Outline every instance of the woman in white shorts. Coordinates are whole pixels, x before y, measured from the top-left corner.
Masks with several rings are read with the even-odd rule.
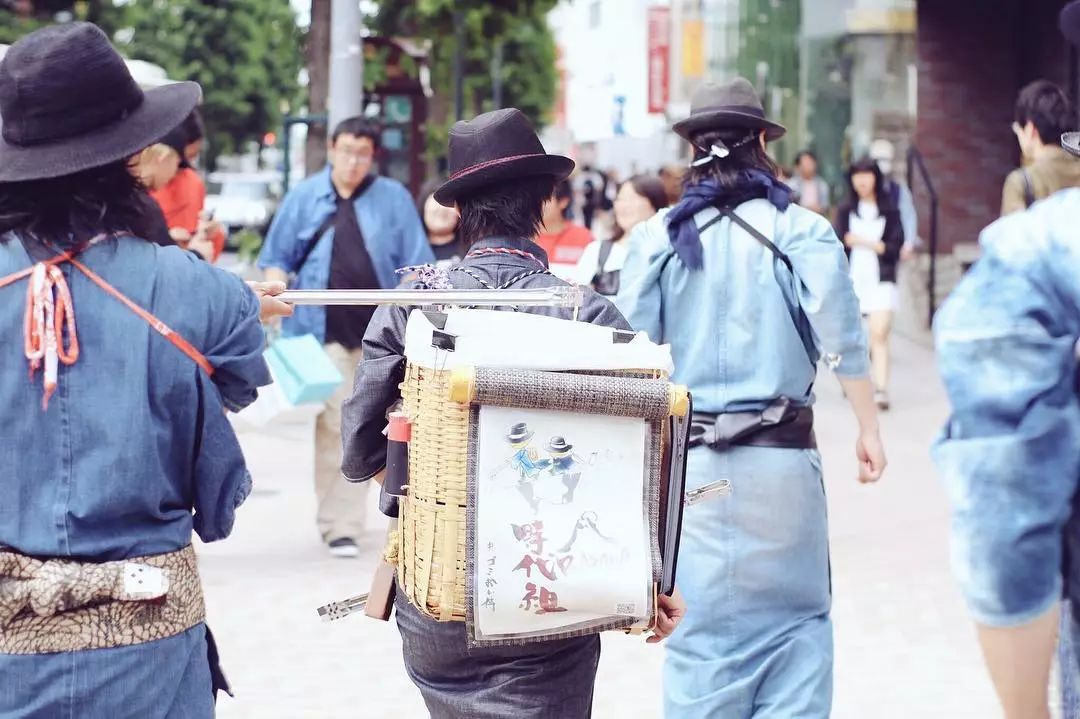
[[[899,212],[885,193],[881,171],[873,160],[867,158],[854,163],[848,173],[848,197],[837,210],[836,230],[847,250],[852,280],[863,316],[868,318],[872,372],[876,390],[874,399],[882,410],[888,409],[890,402],[887,388],[890,362],[889,339],[893,316],[898,300],[896,281],[897,267],[904,238]]]

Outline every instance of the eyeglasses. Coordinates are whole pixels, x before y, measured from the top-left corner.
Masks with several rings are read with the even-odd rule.
[[[353,163],[360,164],[370,163],[373,159],[373,154],[370,152],[352,152],[342,149],[337,149],[335,152],[342,162],[345,164]]]

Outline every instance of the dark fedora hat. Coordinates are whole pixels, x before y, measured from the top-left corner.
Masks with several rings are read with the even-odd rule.
[[[552,453],[559,453],[568,452],[573,449],[573,445],[567,444],[565,438],[560,436],[555,436],[550,439],[546,450]]]
[[[446,206],[452,205],[457,198],[483,187],[507,180],[535,176],[550,176],[557,181],[567,178],[574,169],[574,162],[568,157],[547,154],[529,121],[521,111],[513,107],[482,114],[470,121],[458,121],[449,132],[449,179],[433,193],[436,201]]]
[[[104,33],[94,25],[80,22],[47,27],[29,34],[12,45],[0,63],[0,182],[35,180],[62,176],[129,158],[179,125],[198,103],[202,92],[196,83],[185,82],[166,85],[143,92],[134,81],[123,59],[112,47]]]
[[[524,442],[530,439],[535,435],[532,431],[530,431],[525,423],[518,423],[513,425],[506,439],[512,443]]]
[[[765,130],[767,141],[779,139],[787,132],[785,127],[767,119],[762,105],[751,83],[744,78],[738,77],[728,83],[722,84],[708,82],[699,87],[692,96],[690,114],[687,118],[674,124],[673,131],[688,140],[694,135],[702,131],[734,127],[752,130]]]

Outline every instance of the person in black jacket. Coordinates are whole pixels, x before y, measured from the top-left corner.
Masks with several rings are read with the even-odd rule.
[[[872,373],[876,389],[875,400],[881,410],[887,410],[890,404],[887,388],[889,369],[889,336],[898,299],[896,283],[897,267],[904,242],[904,233],[899,210],[886,192],[882,172],[874,160],[865,158],[854,163],[848,173],[848,197],[837,210],[835,229],[845,246],[849,260],[851,277],[863,316],[868,319]]]
[[[568,284],[548,272],[548,256],[533,240],[541,227],[544,203],[553,196],[556,183],[569,175],[575,165],[569,158],[547,154],[521,111],[511,108],[483,114],[469,122],[458,122],[450,131],[449,150],[451,178],[433,194],[439,203],[455,207],[460,216],[459,231],[467,253],[460,263],[443,274],[431,267],[425,270],[455,289],[525,289]],[[587,719],[591,714],[594,683],[600,651],[599,636],[593,635],[507,647],[469,648],[465,622],[438,622],[425,616],[398,591],[395,606],[406,668],[434,719],[545,719]],[[405,329],[410,307],[384,306],[377,310],[363,338],[363,351],[352,394],[343,406],[342,433],[344,444],[342,473],[353,482],[375,479],[385,467],[387,442],[383,433],[388,408],[398,400],[405,371]],[[631,328],[611,301],[588,289],[578,317],[582,321],[623,330]],[[669,635],[683,613],[681,599],[662,596],[653,643]],[[573,310],[555,307],[528,307],[521,311],[571,319]],[[412,286],[426,287],[422,279]]]

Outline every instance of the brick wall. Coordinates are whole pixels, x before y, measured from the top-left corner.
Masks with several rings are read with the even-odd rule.
[[[1015,99],[1020,86],[1041,76],[1064,84],[1069,79],[1069,53],[1057,30],[1056,15],[1066,0],[918,0],[918,112],[915,143],[923,155],[940,198],[939,221],[939,252],[949,253],[954,245],[975,241],[981,229],[998,217],[1003,179],[1019,162],[1018,148],[1010,128]],[[922,237],[928,237],[928,197],[920,178],[913,189],[919,206]]]

